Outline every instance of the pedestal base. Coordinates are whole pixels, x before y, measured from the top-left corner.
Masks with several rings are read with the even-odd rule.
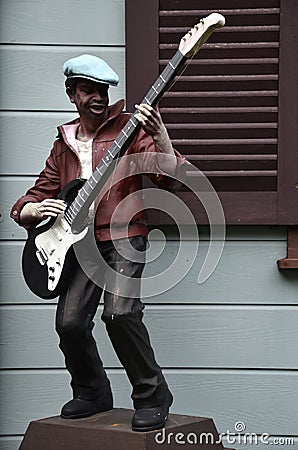
[[[223,449],[223,445],[219,441],[219,436],[212,419],[207,418],[170,414],[165,429],[145,433],[131,431],[131,420],[134,411],[126,409],[114,409],[111,411],[95,415],[85,419],[71,420],[65,420],[58,416],[34,421],[30,423],[19,450],[149,450],[166,449],[177,450],[198,448],[202,450]]]

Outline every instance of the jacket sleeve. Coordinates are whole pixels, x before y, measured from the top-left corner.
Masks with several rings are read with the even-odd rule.
[[[170,175],[161,170],[158,165],[157,151],[154,144],[152,137],[147,134],[142,130],[141,130],[136,137],[134,145],[134,153],[138,153],[140,156],[139,160],[141,164],[139,164],[150,180],[160,188],[173,192],[176,192],[180,190],[186,180],[186,174],[187,168],[190,164],[178,151],[174,149],[177,165],[175,175]]]
[[[30,188],[28,190],[25,195],[19,198],[13,206],[10,213],[10,217],[14,220],[21,226],[24,226],[24,228],[29,229],[35,222],[31,224],[25,226],[21,224],[20,219],[20,214],[22,209],[26,203],[33,202],[40,202],[47,198],[57,198],[58,194],[60,190],[60,179],[55,156],[55,144],[49,156],[46,161],[45,167],[39,175],[34,185]]]

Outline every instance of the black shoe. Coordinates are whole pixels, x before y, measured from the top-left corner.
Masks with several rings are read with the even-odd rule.
[[[104,398],[103,396],[93,400],[88,400],[77,397],[73,399],[67,403],[62,407],[61,413],[61,417],[65,419],[76,419],[88,417],[93,415],[97,413],[105,412],[113,409],[113,401],[112,394],[108,393]]]
[[[159,406],[150,408],[141,408],[136,410],[134,415],[132,419],[132,430],[135,431],[144,432],[157,430],[163,428],[165,425],[168,417],[169,409],[173,402],[173,396],[169,391],[168,401],[163,404]]]

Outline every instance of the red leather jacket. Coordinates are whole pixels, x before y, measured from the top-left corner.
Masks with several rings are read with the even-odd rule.
[[[142,178],[140,174],[134,175],[130,172],[126,172],[129,177],[120,181],[105,194],[97,206],[94,223],[96,240],[111,240],[110,229],[110,224],[113,228],[113,238],[121,238],[127,236],[127,225],[129,222],[128,236],[147,235],[146,223],[147,219],[146,214],[142,207],[142,195],[137,195],[138,190],[142,189]],[[34,186],[29,189],[13,206],[11,212],[11,216],[20,226],[20,211],[27,202],[39,202],[47,198],[56,198],[65,185],[74,179],[80,177],[81,167],[75,143],[75,133],[79,123],[79,118],[57,128],[59,133],[48,158],[45,167],[37,179]],[[92,164],[94,170],[101,160],[131,116],[127,113],[122,113],[125,101],[121,100],[115,104],[110,106],[108,118],[100,127],[92,145]],[[141,153],[144,172],[153,171],[148,177],[160,187],[170,190],[175,190],[179,184],[161,172],[156,163],[156,158],[144,158],[143,152],[151,154],[156,151],[152,138],[141,129],[126,152],[126,155]],[[114,217],[111,225],[111,218],[118,204],[128,195],[136,192],[136,194],[129,197],[129,201],[119,214]],[[177,151],[177,171],[184,171],[184,167],[187,162]],[[138,211],[134,216],[131,211]],[[30,229],[33,224],[24,228]]]

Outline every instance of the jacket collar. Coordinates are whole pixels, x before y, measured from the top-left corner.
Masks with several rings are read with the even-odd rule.
[[[76,145],[75,140],[77,129],[81,120],[78,116],[77,118],[58,127],[58,138],[62,138],[69,146],[76,150]],[[108,106],[108,117],[105,122],[104,122],[99,126],[98,131],[99,132],[110,122],[120,115],[124,108],[125,103],[123,99],[113,104]]]

